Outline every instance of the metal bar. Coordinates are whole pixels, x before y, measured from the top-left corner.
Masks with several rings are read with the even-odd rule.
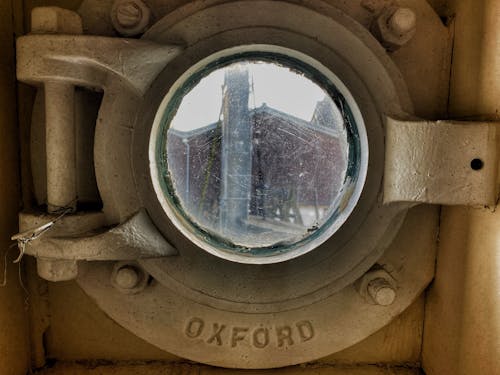
[[[53,213],[58,212],[62,209],[70,208],[72,211],[76,211],[77,196],[76,183],[76,157],[74,111],[74,86],[70,84],[55,82],[45,82],[46,138],[47,178],[47,198],[48,212]]]

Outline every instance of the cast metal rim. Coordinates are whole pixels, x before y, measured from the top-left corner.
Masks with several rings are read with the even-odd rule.
[[[218,308],[234,311],[279,311],[293,309],[328,297],[351,283],[371,266],[382,253],[401,225],[407,205],[382,206],[378,198],[383,167],[383,128],[381,116],[365,86],[348,65],[330,52],[329,71],[338,71],[331,66],[342,66],[341,72],[349,72],[349,81],[358,89],[353,94],[357,103],[363,102],[363,111],[369,114],[371,137],[369,135],[370,150],[375,150],[368,173],[369,177],[360,199],[365,201],[357,205],[352,215],[341,229],[329,240],[314,251],[286,262],[288,272],[282,272],[285,268],[268,264],[263,272],[274,275],[273,284],[277,289],[287,290],[286,294],[277,296],[267,291],[268,282],[256,279],[255,269],[222,260],[212,256],[185,239],[170,221],[164,210],[152,196],[156,196],[149,173],[143,173],[150,168],[145,154],[135,160],[134,168],[136,181],[142,201],[161,232],[171,241],[181,254],[176,260],[168,259],[154,261],[140,260],[144,267],[163,284],[173,286],[184,295],[190,295],[193,300]],[[148,104],[140,108],[140,122],[135,126],[136,132],[134,146],[135,154],[139,155],[149,147],[151,122],[159,105],[158,97],[163,98],[168,90],[182,74],[192,66],[192,61],[200,61],[218,52],[235,47],[240,48],[242,44],[258,44],[259,39],[269,41],[277,40],[313,59],[320,49],[323,55],[328,48],[304,36],[270,27],[264,28],[253,27],[219,32],[189,47],[160,74],[143,101]],[[251,284],[260,282],[259,293],[250,293],[245,297],[232,287],[237,284],[220,286],[220,280],[243,274],[247,277],[246,281]],[[145,35],[159,42],[167,42],[170,35],[166,26],[157,24]],[[362,245],[363,238],[356,235],[360,226],[367,230],[366,238],[379,239]],[[359,254],[353,257],[353,246],[348,243],[358,241],[355,251]],[[187,273],[180,270],[191,269],[196,263],[196,271]],[[306,8],[286,4],[300,12]],[[297,286],[294,291],[285,285],[290,283]],[[235,3],[221,5],[225,8],[231,8]],[[280,7],[274,2],[269,2],[272,7]],[[158,35],[151,32],[155,29],[160,30]],[[276,281],[276,277],[282,277],[285,281]],[[214,279],[214,274],[220,275],[218,279]],[[243,6],[238,3],[239,12]],[[328,276],[319,279],[320,274]],[[367,222],[367,213],[371,219]],[[391,101],[392,110],[395,102]]]

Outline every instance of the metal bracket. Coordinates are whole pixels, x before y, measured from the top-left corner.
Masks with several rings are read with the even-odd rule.
[[[30,242],[25,249],[26,254],[37,257],[42,262],[38,266],[39,275],[47,280],[58,281],[71,279],[77,276],[76,262],[81,260],[94,261],[131,260],[178,255],[177,250],[167,242],[160,232],[155,227],[145,210],[141,210],[124,223],[103,232],[95,233],[95,229],[91,228],[100,224],[102,214],[92,214],[87,218],[83,215],[66,216],[54,225],[53,235],[45,234]],[[29,231],[28,228],[39,227],[52,220],[52,216],[45,215],[22,214],[20,226],[23,231]]]
[[[157,76],[171,60],[179,54],[182,48],[174,45],[163,45],[144,40],[115,38],[81,35],[83,31],[81,18],[77,13],[55,7],[43,7],[34,9],[32,16],[32,34],[17,39],[17,77],[20,81],[43,87],[45,92],[47,199],[49,213],[57,214],[61,208],[68,212],[76,212],[77,204],[75,152],[77,142],[74,123],[75,85],[104,91],[104,106],[113,101],[116,96],[126,97],[132,104],[142,97]],[[56,215],[20,214],[21,236],[28,235],[29,239],[22,237],[22,250],[38,258],[38,271],[41,277],[53,281],[74,279],[78,273],[77,260],[125,260],[167,256],[177,254],[176,250],[166,241],[151,221],[145,211],[141,210],[128,220],[120,220],[121,224],[104,232],[100,228],[114,221],[102,213],[68,215],[56,220]],[[50,234],[41,235],[50,227]]]
[[[58,82],[68,84],[102,89],[108,87],[113,80],[126,83],[128,87],[141,96],[169,61],[180,53],[181,47],[169,45],[160,45],[152,42],[140,40],[80,35],[30,35],[17,38],[17,76],[20,81],[32,84],[43,82]]]
[[[499,163],[497,148],[497,133],[500,123],[440,121],[409,121],[386,118],[386,150],[384,184],[384,203],[401,202],[427,203],[449,205],[495,205],[498,194],[497,180]]]

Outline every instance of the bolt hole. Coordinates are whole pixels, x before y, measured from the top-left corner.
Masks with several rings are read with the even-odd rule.
[[[484,165],[484,162],[480,159],[476,158],[471,161],[470,165],[472,169],[477,171],[482,169]]]

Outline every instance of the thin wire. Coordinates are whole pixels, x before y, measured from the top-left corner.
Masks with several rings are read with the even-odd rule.
[[[3,279],[2,284],[1,282],[0,287],[5,287],[7,284],[7,267],[9,250],[16,246],[17,244],[18,243],[14,243],[9,246],[9,248],[5,251],[4,258],[4,262]]]
[[[12,262],[18,264],[18,281],[25,295],[24,304],[27,311],[29,308],[30,293],[24,283],[22,275],[22,264],[21,262],[25,253],[26,247],[31,241],[35,240],[51,229],[60,220],[67,214],[74,210],[68,206],[73,203],[73,200],[67,207],[61,207],[54,213],[59,213],[58,217],[47,223],[43,224],[38,227],[16,234],[11,237],[11,240],[16,241],[16,243],[11,244],[5,252],[4,259],[3,281],[0,283],[0,287],[5,287],[7,284],[8,275],[7,274],[8,266],[7,268],[9,250],[14,247],[17,246],[19,250],[19,256]]]
[[[25,307],[26,312],[29,308],[29,304],[30,294],[27,288],[24,284],[22,276],[21,262],[19,262],[18,267],[18,277],[19,283],[25,294],[25,295],[24,303]]]
[[[53,226],[67,214],[73,210],[70,208],[65,208],[56,218],[49,222],[43,224],[38,227],[27,230],[17,234],[11,237],[11,240],[16,241],[19,249],[19,255],[13,263],[19,263],[23,257],[25,253],[26,247],[29,243],[35,240],[51,229]]]
[[[0,285],[0,287],[5,287],[7,284],[7,261],[9,250],[17,245],[19,252],[19,256],[12,262],[15,264],[19,264],[19,268],[18,275],[21,286],[26,293],[28,292],[22,280],[21,267],[21,261],[25,253],[26,247],[29,243],[37,239],[52,228],[52,227],[68,213],[72,212],[72,208],[61,208],[62,212],[54,219],[37,227],[15,234],[10,239],[17,242],[13,244],[5,251],[4,260],[4,266],[3,279]]]
[[[8,273],[8,257],[10,249],[11,249],[18,245],[17,243],[12,243],[5,252],[4,257],[3,279],[1,283],[0,282],[0,287],[4,287],[7,285]],[[29,302],[30,294],[23,281],[22,275],[21,262],[18,262],[18,280],[21,287],[24,292],[25,297],[24,300],[25,309],[28,310],[29,308]]]

